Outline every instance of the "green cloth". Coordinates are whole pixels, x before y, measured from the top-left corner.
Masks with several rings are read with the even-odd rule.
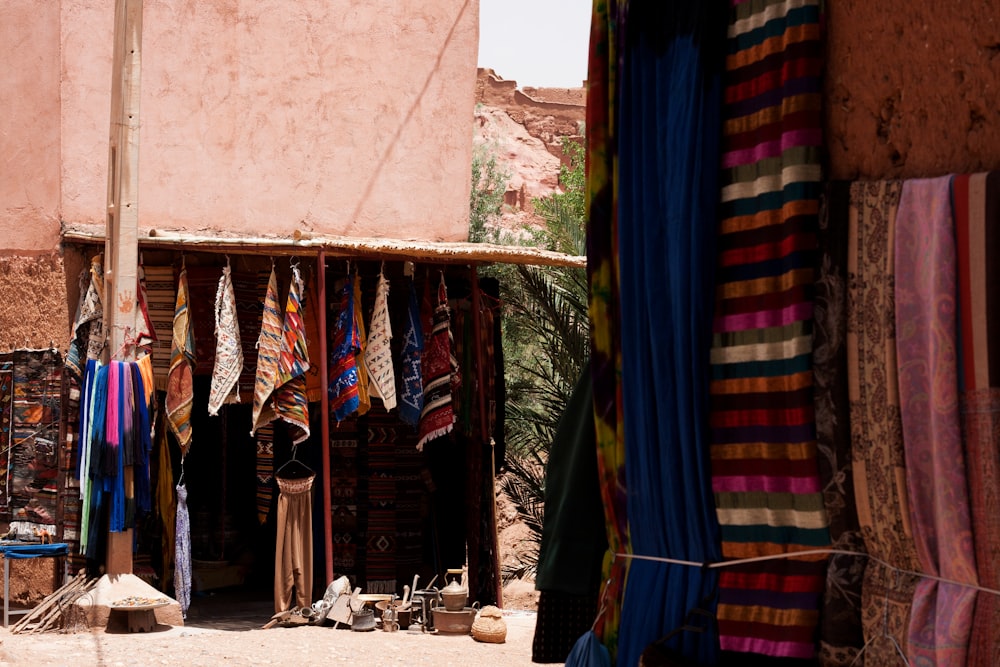
[[[550,448],[546,474],[545,507],[542,535],[536,579],[536,589],[562,592],[575,595],[591,595],[599,591],[603,558],[607,543],[598,474],[591,373],[589,363],[585,367],[561,418]]]

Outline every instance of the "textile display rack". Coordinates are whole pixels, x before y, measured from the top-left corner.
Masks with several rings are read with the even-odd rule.
[[[0,552],[3,556],[4,565],[3,570],[3,627],[7,628],[9,624],[9,618],[13,615],[22,615],[30,613],[31,608],[10,610],[10,592],[9,581],[11,560],[22,560],[38,558],[63,558],[63,582],[68,578],[68,567],[69,545],[65,543],[37,544],[27,543],[6,543],[0,542]]]

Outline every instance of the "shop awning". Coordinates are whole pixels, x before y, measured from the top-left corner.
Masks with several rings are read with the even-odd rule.
[[[341,257],[380,260],[390,259],[423,262],[458,263],[502,263],[562,267],[586,267],[586,257],[570,255],[530,247],[461,242],[434,242],[400,239],[346,237],[295,231],[292,237],[242,235],[215,231],[173,231],[154,229],[139,229],[138,247],[210,252],[270,255],[310,255],[324,251],[328,257]],[[61,235],[63,243],[105,244],[105,227],[101,225],[88,225],[63,223]]]

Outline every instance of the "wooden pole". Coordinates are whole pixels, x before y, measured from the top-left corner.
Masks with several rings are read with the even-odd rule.
[[[108,205],[106,221],[104,319],[108,340],[107,354],[109,359],[132,360],[135,348],[128,343],[134,341],[138,258],[138,172],[141,41],[143,0],[116,0],[109,142]],[[128,574],[132,572],[132,530],[121,532],[110,532],[106,560],[106,571],[108,575]],[[125,472],[125,483],[131,482],[131,465]]]
[[[478,265],[474,264],[470,268],[472,305],[472,314],[476,368],[479,419],[480,425],[481,449],[489,454],[488,478],[483,481],[488,486],[490,501],[489,506],[484,510],[490,513],[489,523],[492,527],[492,535],[483,535],[483,539],[491,540],[490,551],[494,576],[493,584],[498,607],[503,608],[503,589],[500,569],[498,535],[496,530],[497,520],[495,489],[496,479],[493,448],[488,426],[488,414],[486,406],[484,363],[482,345],[481,289],[479,284]],[[490,331],[488,335],[494,335]]]
[[[328,382],[327,341],[327,309],[325,252],[320,249],[317,259],[317,304],[313,305],[317,310],[317,315],[320,357],[321,407],[321,437],[323,500],[323,509],[325,572],[324,590],[333,580],[332,515],[332,501],[330,483],[330,448],[329,401],[327,391]]]

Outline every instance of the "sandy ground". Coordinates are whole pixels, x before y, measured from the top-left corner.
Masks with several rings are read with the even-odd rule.
[[[526,611],[506,611],[504,619],[509,630],[504,644],[481,644],[469,636],[428,635],[403,631],[388,633],[380,630],[356,632],[343,628],[305,626],[262,630],[255,622],[252,629],[220,629],[209,623],[193,623],[183,627],[158,626],[155,632],[131,634],[100,631],[65,634],[52,632],[38,635],[12,635],[5,629],[0,630],[0,666],[122,667],[178,664],[192,667],[260,665],[489,665],[517,667],[531,665],[531,645],[535,620],[534,613]]]

